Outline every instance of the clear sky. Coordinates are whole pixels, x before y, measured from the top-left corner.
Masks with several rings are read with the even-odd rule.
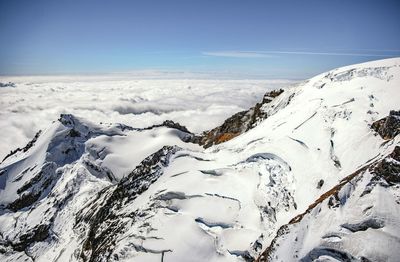
[[[400,56],[400,0],[376,0],[265,0],[261,1],[229,0],[159,0],[126,1],[120,0],[25,0],[0,0],[0,74],[56,74],[122,72],[137,70],[158,70],[244,73],[251,75],[261,75],[267,78],[305,78],[338,66],[383,58]]]

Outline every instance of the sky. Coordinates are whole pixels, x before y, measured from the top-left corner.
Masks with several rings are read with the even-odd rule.
[[[261,1],[227,0],[167,0],[160,1],[148,0],[138,1],[110,0],[56,0],[0,0],[0,75],[85,74],[129,72],[138,70],[208,72],[269,78],[306,78],[333,68],[354,63],[400,56],[400,1],[371,0],[301,0],[265,0]]]

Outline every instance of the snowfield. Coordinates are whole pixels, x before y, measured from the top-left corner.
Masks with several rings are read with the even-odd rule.
[[[256,88],[240,89],[252,83],[236,82],[232,93],[214,86],[216,82],[190,82],[181,81],[180,89],[161,88],[164,82],[157,83],[159,94],[154,89],[126,95],[127,87],[121,88],[122,82],[108,82],[108,89],[117,88],[120,96],[105,99],[108,91],[96,91],[100,82],[71,84],[81,92],[66,91],[67,95],[87,94],[68,106],[74,114],[62,114],[27,145],[6,158],[0,166],[0,261],[300,261],[397,261],[400,248],[400,112],[392,111],[400,108],[400,58],[369,62],[336,69],[284,89],[272,98],[249,110],[255,118],[228,122],[225,131],[229,138],[205,149],[196,142],[198,136],[176,125],[159,125],[145,128],[168,118],[186,125],[196,132],[222,124],[221,116],[228,116],[212,109],[216,106],[231,113],[247,108],[249,101],[260,101],[266,90],[254,84]],[[121,112],[114,119],[116,102],[128,97],[140,97],[160,107],[140,117],[129,122]],[[18,83],[16,89],[3,91],[18,97],[18,92],[29,94],[40,88]],[[86,116],[73,109],[78,103],[87,107],[91,96],[95,98],[93,113]],[[49,104],[43,108],[51,108],[56,96],[62,107],[66,102],[60,90],[59,94],[45,99]],[[135,112],[148,103],[139,101],[129,105],[129,112]],[[215,124],[194,123],[184,120],[201,115],[199,122],[209,121]],[[19,114],[30,111],[20,102]],[[47,117],[60,113],[56,107],[50,112]],[[234,129],[248,130],[240,134],[230,132]],[[48,89],[62,84],[46,83]],[[197,94],[187,101],[190,92]],[[208,90],[201,89],[205,84],[210,85]],[[172,103],[175,110],[166,110]],[[185,105],[180,109],[176,109],[181,103]],[[16,106],[9,104],[9,111]]]

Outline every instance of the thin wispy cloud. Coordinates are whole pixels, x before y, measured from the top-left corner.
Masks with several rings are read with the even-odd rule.
[[[366,52],[364,51],[379,52],[385,52],[392,53],[390,52],[400,53],[400,49],[360,49],[356,50],[352,50],[355,51],[359,51]]]
[[[206,56],[226,57],[241,58],[268,58],[273,57],[272,55],[265,53],[261,52],[257,52],[239,51],[217,51],[215,52],[203,52],[202,54]]]
[[[323,56],[342,56],[365,57],[391,57],[394,55],[382,54],[371,53],[349,52],[321,52],[299,51],[218,51],[212,52],[203,52],[202,54],[206,56],[226,57],[243,58],[268,58],[273,57],[277,55],[302,55]]]

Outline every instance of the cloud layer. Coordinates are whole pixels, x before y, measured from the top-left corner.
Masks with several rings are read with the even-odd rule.
[[[5,82],[10,80],[18,82],[16,87],[0,88],[0,128],[2,132],[0,139],[0,160],[11,150],[25,145],[39,129],[44,129],[62,113],[71,113],[89,119],[94,122],[113,123],[117,122],[137,127],[144,127],[160,123],[167,119],[177,121],[185,125],[194,132],[198,132],[212,128],[219,124],[227,117],[237,112],[248,108],[261,99],[263,94],[270,89],[291,85],[291,81],[283,80],[221,80],[171,79],[136,79],[125,80],[109,78],[96,81],[96,77],[83,78],[73,77],[66,78],[48,77],[34,78],[22,77],[10,79],[0,78],[0,82]]]

